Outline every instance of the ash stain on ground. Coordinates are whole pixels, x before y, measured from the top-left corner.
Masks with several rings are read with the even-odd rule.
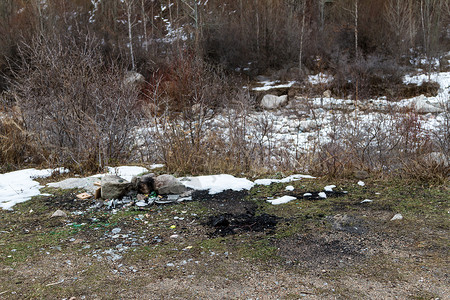
[[[257,215],[257,210],[258,206],[255,201],[247,200],[248,191],[237,191],[227,190],[223,192],[211,195],[206,191],[195,191],[192,199],[201,201],[204,206],[217,213],[208,217],[202,224],[215,230],[209,233],[210,237],[219,236],[225,236],[245,232],[263,232],[272,233],[281,218],[265,213]]]

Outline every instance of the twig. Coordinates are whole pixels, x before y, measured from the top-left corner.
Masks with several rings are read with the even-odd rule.
[[[64,281],[64,279],[61,280],[61,281],[53,283],[50,283],[45,286],[48,286],[46,287],[51,286],[63,283]]]

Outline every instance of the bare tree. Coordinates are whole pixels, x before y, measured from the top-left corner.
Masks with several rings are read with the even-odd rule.
[[[131,17],[133,17],[133,9],[135,4],[135,0],[121,0],[125,7],[126,12],[127,20],[128,35],[129,43],[128,47],[130,51],[130,55],[132,67],[132,71],[136,69],[135,61],[135,57],[133,47],[133,36],[132,29],[135,23],[135,19]]]
[[[394,45],[397,50],[393,52],[397,57],[401,54],[405,52],[405,50],[413,46],[414,42],[417,32],[416,24],[414,16],[414,6],[412,0],[389,0],[385,6],[385,18],[395,36]]]

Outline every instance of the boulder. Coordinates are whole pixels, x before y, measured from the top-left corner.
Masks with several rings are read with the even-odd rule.
[[[177,179],[174,176],[166,174],[165,175],[161,175],[155,178],[155,189],[157,193],[162,195],[169,194],[181,194],[185,192],[186,192],[187,188]]]
[[[124,83],[127,85],[139,85],[144,83],[145,81],[145,79],[143,75],[137,72],[132,71],[125,73]]]
[[[424,155],[423,158],[426,162],[433,164],[442,166],[447,168],[448,167],[450,166],[449,159],[444,153],[440,152],[431,152],[431,153]]]
[[[153,173],[149,173],[151,174],[146,174],[141,176],[137,176],[133,177],[131,182],[133,187],[139,194],[149,194],[155,190],[155,183],[154,185],[155,179],[155,174]]]
[[[434,104],[429,101],[424,95],[419,95],[421,96],[416,97],[411,104],[411,108],[413,108],[419,113],[427,114],[428,113],[440,113],[445,111],[444,108],[440,107],[439,104]]]
[[[363,170],[356,170],[355,172],[354,170],[354,175],[356,179],[362,180],[366,179],[370,176],[368,172]]]
[[[279,96],[267,94],[267,95],[264,96],[261,101],[261,107],[265,109],[276,109],[288,103],[288,96],[286,95]]]
[[[101,197],[104,199],[119,199],[126,195],[129,190],[131,186],[131,183],[124,179],[116,175],[106,175],[102,178],[101,185]]]

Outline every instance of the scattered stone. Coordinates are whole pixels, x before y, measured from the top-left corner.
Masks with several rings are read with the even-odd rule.
[[[57,210],[51,215],[52,219],[54,217],[60,217],[67,218],[67,214],[63,211],[58,209],[59,210]]]
[[[102,178],[101,197],[104,199],[119,199],[126,195],[130,188],[130,183],[124,179],[116,175],[106,175]]]
[[[187,188],[177,179],[174,176],[166,174],[165,175],[161,175],[155,178],[155,190],[156,190],[158,194],[162,195],[173,194],[181,194],[185,192],[186,192]]]
[[[88,193],[83,193],[76,195],[77,198],[81,200],[86,200],[92,198],[92,195]]]
[[[356,170],[358,171],[354,171],[354,174],[355,178],[360,180],[367,179],[369,177],[369,173],[363,170]]]
[[[279,96],[273,95],[267,94],[269,95],[265,95],[261,101],[261,107],[265,109],[276,109],[286,104],[288,100],[288,96],[286,95]]]
[[[423,158],[426,162],[437,165],[442,166],[446,168],[450,166],[449,159],[444,153],[440,152],[431,152],[431,153],[424,155]]]
[[[171,239],[175,239],[179,238],[179,235],[175,234],[170,236]]]
[[[133,187],[138,193],[143,194],[149,194],[155,190],[155,182],[154,184],[155,178],[155,174],[152,173],[141,176],[136,176],[132,178],[131,182]]]
[[[400,220],[404,219],[403,218],[403,216],[401,214],[398,214],[394,215],[391,219],[391,221]]]
[[[331,94],[332,95],[330,90],[327,90],[323,92],[323,97],[327,98],[331,98]]]

